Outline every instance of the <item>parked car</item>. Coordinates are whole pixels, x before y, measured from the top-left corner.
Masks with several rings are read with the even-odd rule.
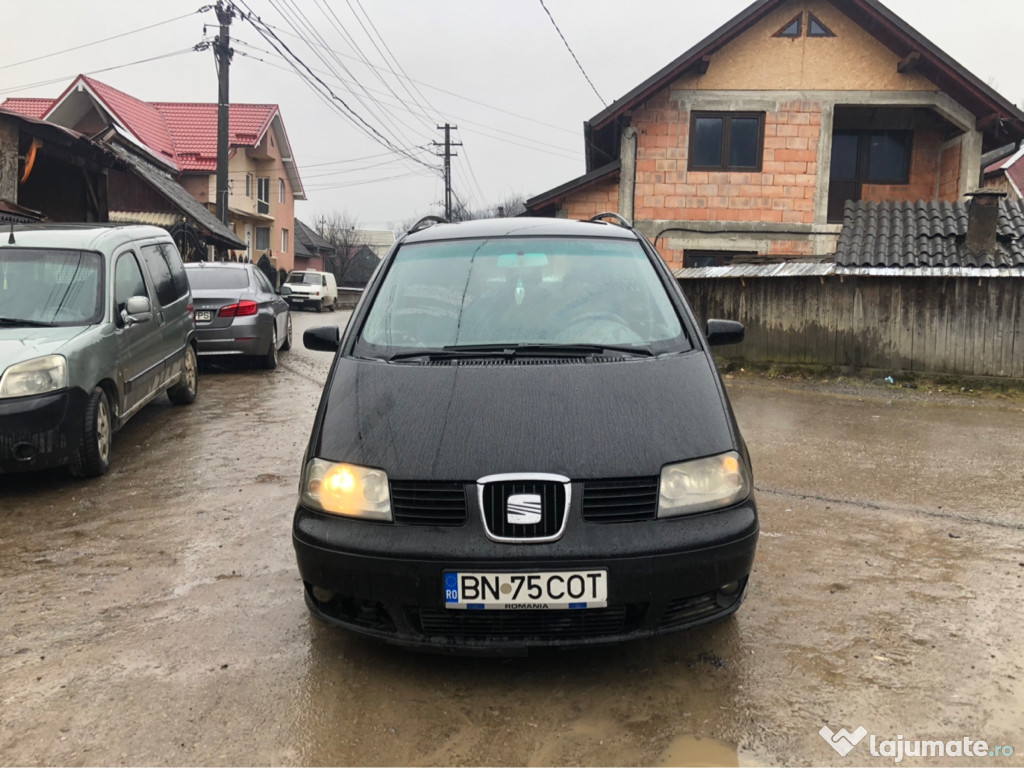
[[[336,352],[304,457],[292,538],[308,607],[321,620],[401,645],[454,651],[519,651],[535,646],[614,642],[669,632],[727,616],[737,610],[747,587],[759,531],[750,460],[708,346],[743,340],[740,323],[710,319],[703,335],[677,283],[647,239],[610,213],[616,223],[526,218],[414,227],[388,255],[343,334],[334,326],[306,331],[306,347]]]
[[[338,302],[338,290],[335,277],[333,273],[307,270],[305,271],[294,271],[289,273],[282,288],[282,294],[290,306],[299,308],[312,307],[317,313],[327,309],[333,312]]]
[[[113,434],[148,403],[165,391],[173,403],[193,403],[198,387],[194,325],[189,287],[178,251],[166,230],[150,226],[68,225],[15,225],[0,241],[0,474],[65,465],[76,475],[93,477],[109,470]]]
[[[266,369],[275,369],[278,363],[278,351],[290,350],[292,342],[292,320],[287,302],[276,293],[268,278],[254,264],[223,262],[188,263],[185,268],[191,286],[195,311],[199,356],[247,355],[255,359]]]

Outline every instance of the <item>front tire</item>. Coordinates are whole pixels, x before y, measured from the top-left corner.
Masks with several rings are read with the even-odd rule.
[[[109,403],[106,393],[101,387],[96,387],[89,396],[84,413],[83,435],[78,454],[71,464],[71,473],[79,477],[98,477],[109,471],[113,428]]]
[[[182,376],[179,383],[167,390],[169,400],[175,405],[189,404],[193,403],[197,397],[198,387],[198,363],[195,351],[191,345],[187,345],[184,359]]]

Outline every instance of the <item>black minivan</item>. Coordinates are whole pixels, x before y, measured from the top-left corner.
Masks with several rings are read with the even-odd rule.
[[[303,465],[292,535],[308,607],[319,619],[401,645],[466,652],[511,651],[534,647],[617,642],[669,632],[726,617],[739,608],[752,566],[759,531],[749,457],[708,346],[743,340],[743,327],[732,321],[710,320],[703,335],[676,281],[648,240],[613,213],[588,222],[533,217],[419,225],[398,240],[373,276],[343,335],[334,325],[305,332],[306,347],[337,352],[317,412]]]

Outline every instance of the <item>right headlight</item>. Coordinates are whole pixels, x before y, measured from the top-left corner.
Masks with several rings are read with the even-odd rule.
[[[301,499],[306,506],[328,513],[345,516],[384,521],[392,521],[388,479],[385,471],[350,464],[329,462],[321,459],[313,459],[307,463],[302,477]]]
[[[67,388],[68,383],[67,360],[63,355],[48,355],[9,366],[0,377],[0,398],[9,398],[43,394]]]
[[[658,517],[668,517],[711,510],[732,505],[744,500],[750,495],[752,484],[749,468],[737,452],[731,451],[719,455],[665,466],[661,472],[659,492]]]

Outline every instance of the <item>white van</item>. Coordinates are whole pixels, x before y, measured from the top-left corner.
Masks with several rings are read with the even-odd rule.
[[[291,307],[312,307],[319,313],[324,309],[334,311],[338,301],[338,291],[335,276],[331,273],[308,270],[306,271],[293,271],[289,273],[284,284],[281,289],[281,294]]]

